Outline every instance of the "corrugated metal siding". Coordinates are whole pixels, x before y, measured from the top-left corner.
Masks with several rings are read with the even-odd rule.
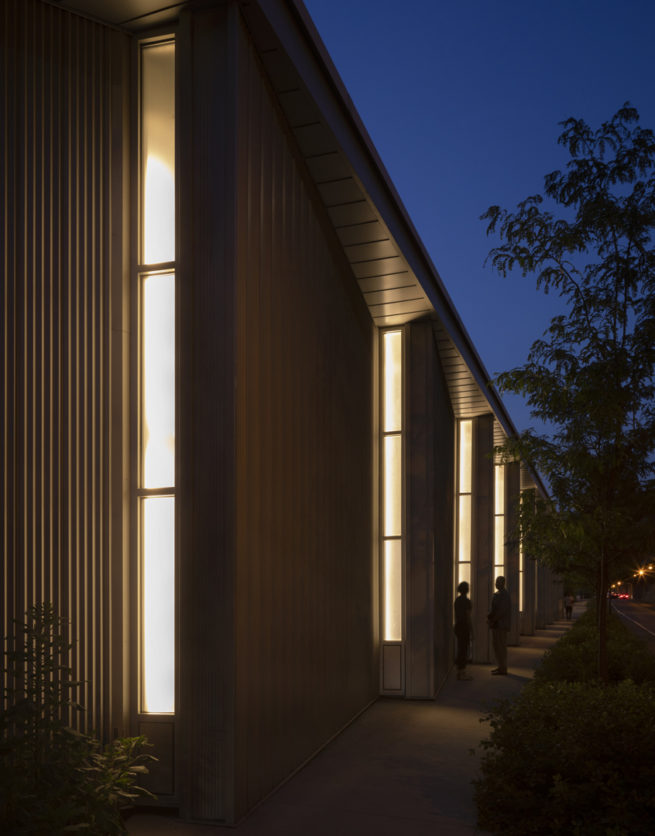
[[[373,699],[378,689],[373,619],[372,508],[372,403],[373,325],[314,188],[285,133],[255,57],[244,36],[241,68],[243,88],[238,172],[237,487],[237,693],[237,811],[242,813],[264,796]]]
[[[1,266],[2,378],[2,543],[3,549],[2,632],[34,602],[53,601],[72,622],[71,637],[75,643],[71,661],[76,679],[85,680],[79,699],[87,709],[88,723],[103,732],[110,724],[111,639],[110,594],[113,561],[121,562],[121,553],[112,536],[112,445],[120,463],[121,428],[110,427],[112,364],[111,313],[113,280],[122,281],[122,229],[115,226],[116,202],[121,200],[120,141],[117,156],[111,152],[123,130],[116,122],[116,91],[111,88],[127,59],[127,39],[96,24],[32,0],[5,0],[0,7],[1,56],[0,163],[2,174]]]

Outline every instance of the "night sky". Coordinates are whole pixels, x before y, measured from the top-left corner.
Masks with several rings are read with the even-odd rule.
[[[562,301],[536,291],[533,278],[501,278],[483,263],[493,243],[479,217],[492,203],[510,209],[528,195],[542,192],[544,174],[564,166],[568,155],[556,142],[562,120],[570,116],[584,118],[593,128],[611,117],[627,99],[640,111],[642,126],[655,129],[655,0],[385,0],[304,0],[312,18],[402,200],[491,376],[524,362],[531,343],[540,336]],[[534,424],[526,407],[516,397],[503,397],[518,430]]]

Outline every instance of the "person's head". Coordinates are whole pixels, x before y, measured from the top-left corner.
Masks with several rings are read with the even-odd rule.
[[[498,590],[504,589],[505,587],[505,577],[503,576],[498,576],[496,580],[495,585]]]
[[[462,595],[467,595],[469,591],[469,586],[468,582],[464,581],[463,581],[458,585],[457,590],[457,592]]]

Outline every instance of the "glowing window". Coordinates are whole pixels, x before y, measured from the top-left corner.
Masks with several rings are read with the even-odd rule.
[[[171,39],[140,44],[140,108],[139,131],[140,152],[139,273],[139,399],[138,422],[139,454],[137,496],[140,527],[139,549],[140,606],[139,610],[140,712],[173,714],[175,710],[175,45]]]
[[[467,420],[459,422],[459,493],[470,494],[472,489],[472,421]]]
[[[505,571],[505,473],[505,468],[503,464],[494,466],[494,507],[495,511],[494,522],[494,566],[495,576],[504,575]]]
[[[385,436],[384,443],[384,537],[401,536],[402,530],[402,440],[400,435]]]
[[[173,273],[149,275],[143,278],[142,301],[142,404],[143,488],[155,488],[173,486],[175,482],[175,281]]]
[[[385,605],[384,610],[384,641],[402,641],[402,615],[401,596],[397,593],[402,587],[402,543],[399,539],[385,540],[384,548]]]
[[[174,617],[175,565],[174,542],[174,498],[169,496],[142,498],[143,561],[142,566],[143,609],[142,636],[142,710],[147,713],[172,713],[174,709],[175,658]]]
[[[386,332],[383,337],[384,351],[383,363],[384,371],[384,406],[383,413],[384,419],[383,428],[384,432],[399,432],[402,427],[402,336],[401,332]]]
[[[463,420],[458,423],[457,488],[457,545],[455,561],[455,586],[464,581],[471,582],[471,541],[472,519],[472,469],[473,422],[469,420]]]
[[[168,42],[141,46],[141,132],[142,250],[141,263],[146,264],[156,264],[173,261],[175,257],[175,44]]]
[[[403,414],[402,406],[403,398],[403,337],[401,331],[387,331],[382,334],[382,397],[381,424],[383,433],[382,442],[382,524],[383,546],[382,589],[382,629],[384,641],[403,641],[402,599],[403,600]]]

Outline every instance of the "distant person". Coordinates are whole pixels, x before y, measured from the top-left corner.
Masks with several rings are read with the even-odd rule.
[[[473,678],[466,673],[466,667],[468,660],[470,643],[472,636],[471,602],[468,598],[469,584],[463,580],[457,587],[458,596],[454,603],[454,614],[455,622],[454,627],[457,643],[456,660],[457,680],[469,681]]]
[[[572,620],[572,612],[574,601],[574,595],[568,594],[565,598],[565,608],[566,620]]]
[[[488,617],[488,623],[492,633],[493,648],[497,663],[497,667],[490,672],[494,675],[507,675],[507,634],[510,628],[511,612],[511,602],[509,594],[505,588],[505,580],[504,576],[499,576],[495,581],[496,591],[493,596],[490,611]]]

